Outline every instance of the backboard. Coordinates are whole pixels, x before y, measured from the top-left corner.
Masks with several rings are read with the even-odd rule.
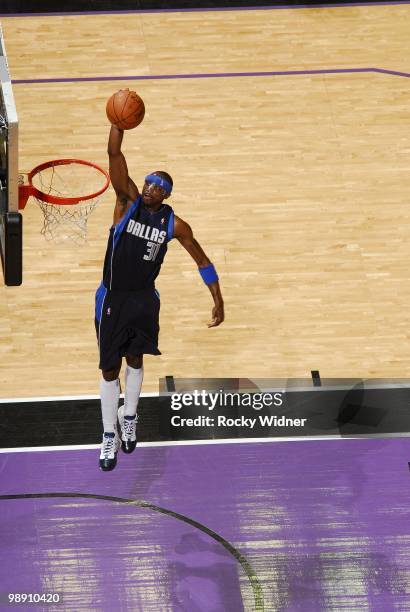
[[[20,285],[22,281],[22,217],[18,210],[18,120],[6,54],[3,33],[0,24],[0,243],[1,257],[5,284],[11,286]]]

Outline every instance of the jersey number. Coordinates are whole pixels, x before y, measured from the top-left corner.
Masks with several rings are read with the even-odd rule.
[[[149,261],[155,261],[155,260],[157,256],[161,245],[156,243],[151,242],[147,242],[147,246],[148,250],[146,254],[143,257],[144,260]]]

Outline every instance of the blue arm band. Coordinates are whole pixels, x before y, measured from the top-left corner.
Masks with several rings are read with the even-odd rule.
[[[219,280],[218,276],[215,269],[214,265],[212,263],[207,266],[203,268],[199,268],[199,272],[205,284],[209,285]]]

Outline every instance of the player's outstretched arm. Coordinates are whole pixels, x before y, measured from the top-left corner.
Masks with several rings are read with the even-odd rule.
[[[179,217],[175,216],[174,229],[174,236],[188,252],[197,264],[201,275],[204,281],[207,285],[210,291],[214,301],[214,306],[212,312],[212,320],[207,327],[214,327],[220,325],[224,320],[224,304],[217,275],[213,266],[200,245],[194,237],[191,227]]]
[[[116,193],[116,203],[114,211],[114,224],[118,223],[135,200],[139,194],[137,187],[128,174],[128,169],[126,161],[121,149],[124,131],[112,125],[110,131],[108,145],[109,167],[110,177],[112,185]]]

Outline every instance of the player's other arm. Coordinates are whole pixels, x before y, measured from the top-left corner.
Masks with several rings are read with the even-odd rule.
[[[110,131],[108,144],[109,168],[111,182],[116,194],[116,203],[114,211],[114,224],[117,224],[125,214],[128,209],[139,195],[138,188],[129,176],[127,164],[121,149],[124,131],[112,125]]]
[[[201,274],[205,281],[210,291],[214,301],[214,307],[212,311],[212,322],[208,324],[208,327],[214,327],[220,325],[224,320],[224,304],[218,280],[215,273],[212,265],[209,259],[193,235],[191,227],[179,217],[175,216],[174,229],[174,236],[193,258],[197,265]]]

